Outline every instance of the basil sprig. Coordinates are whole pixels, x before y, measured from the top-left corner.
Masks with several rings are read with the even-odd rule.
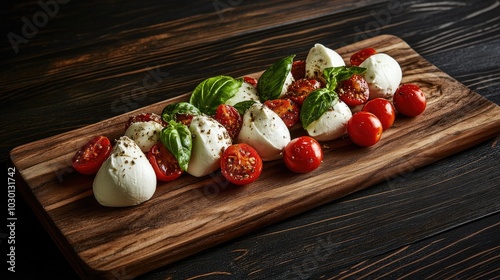
[[[177,160],[181,169],[187,171],[191,155],[192,147],[192,138],[191,133],[188,127],[182,123],[178,123],[174,121],[170,121],[168,125],[162,129],[160,136],[160,140],[165,147],[172,153]]]
[[[208,115],[212,115],[215,113],[217,106],[224,103],[229,99],[233,97],[241,86],[243,79],[237,79],[227,76],[221,75],[209,78],[201,82],[194,90],[191,95],[189,102],[196,107],[203,113]]]
[[[167,122],[174,121],[176,121],[176,115],[181,114],[183,114],[197,116],[201,114],[200,110],[190,103],[186,102],[179,102],[177,103],[170,104],[166,106],[165,106],[162,112],[162,119]]]
[[[258,80],[257,86],[257,90],[259,95],[260,100],[263,102],[267,100],[277,99],[280,95],[283,87],[286,81],[288,74],[290,73],[295,55],[290,55],[273,64],[268,68],[266,69]]]

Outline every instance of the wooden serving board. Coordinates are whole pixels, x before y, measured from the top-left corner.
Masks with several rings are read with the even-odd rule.
[[[93,136],[101,134],[115,139],[121,135],[128,117],[143,112],[159,112],[169,103],[187,100],[187,94],[88,126],[18,147],[11,151],[11,159],[26,184],[18,188],[77,272],[84,278],[112,278],[136,276],[278,221],[412,170],[458,152],[495,136],[500,133],[500,107],[473,92],[425,60],[399,38],[385,35],[355,43],[337,50],[347,61],[352,53],[366,47],[373,47],[394,57],[402,65],[404,83],[415,83],[421,86],[427,97],[428,105],[424,114],[414,118],[398,117],[393,127],[385,132],[377,145],[369,148],[356,147],[346,138],[326,143],[324,161],[320,168],[308,174],[295,174],[288,170],[280,160],[265,163],[263,173],[257,181],[247,186],[237,187],[224,183],[219,174],[196,178],[186,174],[174,182],[160,183],[153,198],[142,205],[126,208],[107,208],[98,204],[92,193],[93,176],[83,176],[71,171],[71,158],[76,150]]]

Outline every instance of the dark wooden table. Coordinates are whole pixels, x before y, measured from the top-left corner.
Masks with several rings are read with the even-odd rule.
[[[500,3],[492,0],[439,2],[427,1],[253,1],[231,0],[189,1],[68,1],[43,0],[5,3],[1,13],[3,43],[1,49],[0,103],[1,133],[0,144],[3,175],[12,167],[8,153],[14,147],[90,124],[191,91],[202,79],[223,73],[234,77],[263,70],[263,67],[292,52],[304,57],[311,46],[317,42],[336,48],[382,34],[392,34],[403,39],[426,59],[459,81],[496,104],[500,104]],[[439,279],[491,279],[500,278],[500,153],[497,137],[474,147],[353,194],[143,275],[138,279],[340,279],[376,278]],[[6,274],[13,279],[32,279],[42,277],[57,279],[73,279],[78,277],[22,197],[16,195],[16,272]],[[9,253],[7,245],[10,232],[4,228],[1,232],[2,258]],[[128,273],[124,270],[115,277],[125,279]],[[4,204],[8,197],[4,191]]]

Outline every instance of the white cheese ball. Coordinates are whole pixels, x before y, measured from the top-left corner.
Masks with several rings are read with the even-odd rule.
[[[306,58],[306,77],[312,79],[310,78],[315,78],[324,81],[324,77],[323,72],[325,68],[334,67],[345,66],[345,63],[343,59],[338,53],[333,50],[326,47],[321,44],[317,43],[310,50]]]
[[[277,159],[281,157],[283,148],[290,142],[291,138],[290,133],[286,125],[283,121],[274,111],[260,103],[255,103],[246,111],[243,117],[243,125],[241,130],[237,137],[237,141],[241,143],[246,143],[253,147],[256,150],[263,161],[269,161]]]
[[[153,195],[156,189],[157,179],[153,168],[142,151],[135,142],[126,136],[122,136],[116,143],[109,158],[103,164],[96,175],[93,184],[93,192],[96,199],[101,205],[111,207],[122,207],[138,205],[150,199]]]
[[[371,56],[361,63],[360,67],[368,68],[363,75],[369,86],[370,92],[370,99],[379,98],[391,98],[400,84],[402,79],[402,71],[400,65],[395,59],[388,55],[383,53],[378,53]]]
[[[330,141],[338,138],[346,134],[346,129],[347,123],[352,116],[352,113],[348,105],[343,102],[339,100],[336,105],[333,106],[333,108],[324,113],[318,120],[314,121],[307,126],[306,130],[309,136],[314,138],[319,141]]]
[[[161,130],[162,132],[163,126],[155,121],[148,121],[146,122],[135,122],[130,125],[126,130],[124,135],[135,141],[140,148],[144,153],[148,152],[152,146],[156,144],[160,138]]]
[[[231,138],[224,126],[223,126],[214,119],[206,115],[194,116],[189,128],[193,138],[191,156],[187,172],[196,177],[201,177],[210,174],[220,168],[220,158],[223,151],[232,144]]]
[[[259,101],[259,98],[256,87],[253,86],[253,85],[243,81],[241,86],[233,97],[227,100],[225,103],[226,104],[233,106],[238,103],[244,101],[252,100],[255,101]]]

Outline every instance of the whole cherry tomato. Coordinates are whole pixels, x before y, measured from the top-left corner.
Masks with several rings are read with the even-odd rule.
[[[314,170],[319,167],[319,166],[323,160],[323,151],[318,141],[313,138],[309,136],[301,136],[291,140],[283,150],[283,154],[284,162],[288,169],[297,173],[306,173]]]
[[[420,87],[416,85],[412,84],[401,84],[398,88],[394,94],[393,98],[393,102],[395,107],[397,111],[404,115],[408,116],[413,117],[417,116],[424,112],[426,105],[426,98]]]
[[[378,118],[374,114],[365,111],[361,111],[354,114],[348,122],[347,125],[347,131],[350,139],[356,144],[360,146],[366,147],[375,145],[381,138],[383,129],[382,124]]]
[[[395,120],[396,115],[395,108],[389,100],[382,98],[377,98],[370,100],[363,106],[362,111],[365,111],[373,113],[379,119],[382,124],[383,130],[386,130],[391,127]]]
[[[372,55],[377,53],[375,49],[373,48],[365,48],[353,54],[350,59],[350,62],[352,66],[358,66],[365,60]]]
[[[109,156],[111,154],[112,146],[110,140],[105,136],[96,136],[79,149],[75,154],[72,159],[72,165],[76,171],[82,174],[89,175],[96,174],[99,169],[103,163]]]
[[[262,171],[263,163],[261,158],[255,149],[249,145],[244,143],[240,143],[238,144],[234,144],[225,149],[221,156],[220,164],[222,175],[231,183],[238,185],[243,185],[251,183],[258,179]]]
[[[156,176],[159,181],[173,181],[179,177],[184,173],[180,167],[178,162],[172,153],[161,143],[157,143],[151,148],[147,155],[147,157],[155,172]]]

